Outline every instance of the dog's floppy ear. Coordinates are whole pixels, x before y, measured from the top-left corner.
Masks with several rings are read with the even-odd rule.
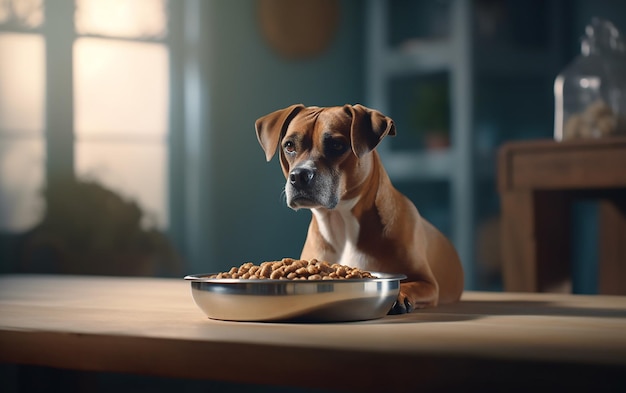
[[[275,111],[256,120],[255,127],[258,140],[262,147],[266,155],[266,160],[269,162],[274,155],[278,146],[281,137],[286,131],[288,124],[299,111],[305,107],[301,104],[295,104],[283,109]]]
[[[351,132],[350,136],[353,151],[356,156],[360,157],[374,149],[380,143],[384,137],[388,135],[392,136],[396,135],[395,125],[392,119],[375,110],[370,109],[358,104],[356,105],[345,105],[344,108],[352,117]]]

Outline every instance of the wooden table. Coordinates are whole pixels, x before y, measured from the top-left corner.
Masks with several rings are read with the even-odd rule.
[[[571,290],[571,285],[564,285],[571,278],[571,208],[574,201],[584,199],[593,199],[599,201],[599,292],[605,294],[626,295],[626,180],[626,137],[559,142],[546,140],[511,142],[502,146],[499,153],[499,176],[498,181],[501,200],[502,228],[502,255],[504,286],[507,291],[552,291],[565,288]]]
[[[458,387],[500,389],[549,387],[570,388],[626,387],[626,297],[552,294],[487,293],[467,292],[457,304],[364,322],[317,324],[244,323],[208,320],[191,299],[189,283],[179,279],[127,278],[70,276],[0,275],[0,363],[49,366],[55,368],[125,373],[351,391],[425,391]]]

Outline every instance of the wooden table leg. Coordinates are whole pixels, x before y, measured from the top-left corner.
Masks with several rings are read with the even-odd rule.
[[[501,195],[502,230],[501,239],[503,278],[504,290],[515,292],[537,292],[536,271],[536,265],[534,257],[533,216],[533,201],[531,192],[506,192]]]
[[[517,190],[504,192],[501,199],[502,219],[502,254],[504,287],[506,291],[539,292],[571,292],[570,245],[571,201],[566,192]]]
[[[599,278],[599,292],[603,294],[622,295],[626,295],[626,190],[620,190],[600,201],[600,209]]]

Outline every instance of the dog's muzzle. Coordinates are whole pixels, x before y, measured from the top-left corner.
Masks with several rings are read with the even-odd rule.
[[[287,179],[287,183],[285,188],[288,206],[293,209],[306,208],[323,207],[332,209],[336,206],[338,199],[336,192],[336,185],[329,176],[320,175],[315,167],[308,165],[302,165],[294,168],[290,171]]]

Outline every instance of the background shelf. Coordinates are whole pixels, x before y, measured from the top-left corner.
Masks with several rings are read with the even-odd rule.
[[[477,261],[476,244],[484,222],[493,227],[493,217],[500,210],[494,181],[496,148],[503,140],[538,136],[553,113],[551,85],[562,64],[563,28],[559,17],[563,3],[531,0],[522,4],[503,1],[442,0],[438,1],[368,0],[367,5],[367,104],[393,118],[399,135],[384,142],[378,150],[393,182],[415,202],[420,212],[452,239],[464,265],[467,289],[486,288],[481,283],[481,261]],[[445,149],[429,150],[426,136],[433,123],[433,112],[439,120],[444,112],[447,117],[446,125],[449,144]],[[425,100],[418,98],[425,87],[434,83],[443,86],[448,96],[437,106],[431,104],[442,97],[433,94]],[[546,97],[546,102],[537,102],[537,96]],[[533,22],[530,30],[528,20]]]

